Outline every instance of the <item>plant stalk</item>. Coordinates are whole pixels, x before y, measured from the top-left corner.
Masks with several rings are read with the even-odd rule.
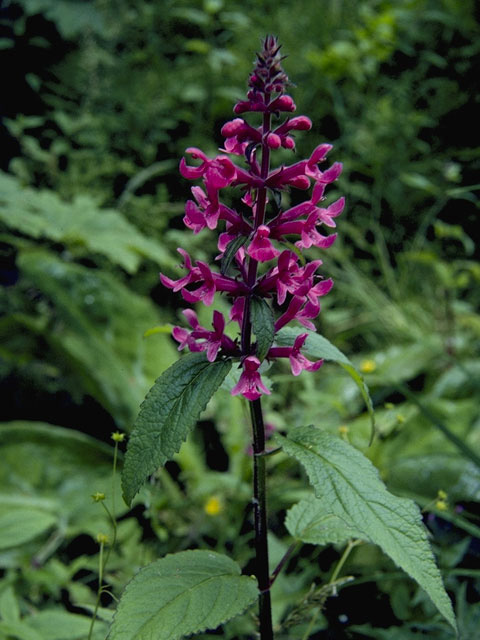
[[[256,574],[259,591],[259,616],[260,636],[261,640],[273,640],[273,630],[272,623],[267,530],[266,481],[265,438],[265,431],[260,398],[249,402],[253,434],[254,470],[254,508],[256,563]],[[251,294],[245,298],[244,315],[242,329],[242,352],[245,357],[250,353],[252,328],[250,316]],[[267,199],[267,190],[265,186],[258,190],[256,204],[254,227],[255,231],[264,222]],[[268,177],[270,159],[270,151],[267,144],[262,142],[262,153],[261,176],[264,180]],[[247,278],[247,283],[252,291],[256,283],[258,262],[250,257]],[[270,129],[271,115],[265,112],[263,119],[263,128],[264,136]]]
[[[249,403],[253,430],[254,472],[254,505],[255,527],[256,573],[259,590],[259,608],[260,636],[261,640],[273,640],[273,632],[271,610],[270,579],[269,570],[267,526],[266,481],[265,432],[260,398]]]

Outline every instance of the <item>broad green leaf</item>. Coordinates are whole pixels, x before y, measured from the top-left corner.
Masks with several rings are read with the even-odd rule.
[[[6,506],[0,502],[0,549],[3,549],[19,545],[35,538],[49,529],[56,523],[57,518],[52,514],[42,510],[30,508],[15,507],[11,505]]]
[[[127,586],[121,599],[110,631],[109,640],[176,640],[191,634],[214,628],[241,613],[258,598],[256,579],[241,575],[240,567],[228,557],[211,551],[193,550],[170,555],[153,563],[140,571]]]
[[[354,524],[341,515],[337,515],[328,510],[324,510],[322,501],[311,496],[302,500],[291,508],[287,513],[286,524],[288,531],[297,538],[309,543],[321,545],[346,543],[351,538],[363,539],[363,530],[356,528]]]
[[[43,238],[63,243],[75,251],[105,255],[115,264],[119,265],[132,274],[136,271],[143,256],[161,265],[170,265],[175,261],[162,246],[153,240],[142,235],[120,212],[110,209],[100,209],[88,195],[78,195],[71,203],[64,202],[53,191],[32,189],[21,185],[17,178],[0,172],[0,220],[9,227],[34,238]]]
[[[320,334],[307,331],[304,329],[285,327],[278,332],[275,337],[275,343],[281,346],[292,346],[297,336],[303,333],[308,333],[308,337],[302,349],[304,354],[313,358],[335,362],[342,366],[349,374],[356,384],[359,389],[365,403],[370,418],[372,430],[372,439],[375,431],[375,422],[373,406],[368,388],[362,376],[353,365],[349,359],[336,347]]]
[[[265,299],[253,297],[250,303],[250,310],[252,327],[257,339],[257,358],[261,361],[265,358],[272,344],[275,334],[273,310]]]
[[[122,476],[122,482],[125,501],[129,504],[147,477],[179,451],[181,444],[195,424],[210,399],[223,381],[231,367],[231,361],[223,360],[211,363],[207,361],[204,353],[193,353],[183,357],[175,363],[158,378],[142,404],[129,441]]]
[[[0,447],[2,454],[2,462],[0,466],[0,513],[5,514],[11,513],[23,518],[35,518],[36,530],[44,528],[44,539],[49,528],[54,524],[60,533],[68,538],[81,532],[94,536],[100,531],[109,529],[108,519],[100,505],[93,502],[91,495],[97,491],[105,492],[107,506],[112,509],[112,473],[113,447],[74,430],[43,423],[15,421],[0,425]],[[24,535],[33,535],[34,530],[22,525],[11,535],[15,545],[22,544]],[[116,486],[117,495],[116,508],[117,516],[126,510],[121,497],[119,473],[117,473]],[[7,534],[8,529],[3,528],[0,537]]]
[[[139,405],[158,374],[170,365],[177,357],[169,335],[156,335],[147,341],[142,337],[145,331],[158,324],[161,319],[155,306],[147,299],[132,292],[111,275],[105,272],[66,262],[45,251],[35,251],[20,254],[18,261],[21,272],[48,300],[56,321],[37,328],[36,333],[50,345],[52,363],[68,375],[74,374],[76,388],[71,391],[88,393],[98,400],[114,417],[120,427],[129,428],[135,417]],[[18,335],[19,326],[33,332],[35,328],[22,316],[15,315],[9,320],[17,324],[12,330]],[[0,326],[0,336],[8,345],[9,327]]]
[[[41,636],[42,640],[84,640],[88,635],[91,622],[90,618],[86,616],[71,613],[60,609],[50,609],[41,611],[27,618],[22,619],[24,623],[32,628]],[[95,631],[97,634],[100,628],[103,630],[103,638],[108,627],[104,622],[97,620],[95,623]]]
[[[286,522],[298,527],[305,523],[305,532],[297,528],[290,531],[296,537],[315,543],[317,534],[320,545],[326,543],[322,518],[328,515],[336,516],[355,532],[355,536],[378,545],[394,562],[411,576],[425,590],[440,612],[454,628],[456,627],[452,606],[443,586],[441,576],[436,566],[418,508],[413,501],[391,495],[381,480],[376,469],[366,457],[348,443],[324,431],[311,427],[299,427],[290,431],[287,438],[278,437],[285,452],[298,460],[305,468],[318,500],[310,503],[311,515],[306,519],[293,512],[295,519]],[[313,524],[317,519],[320,523],[318,533]],[[308,505],[300,503],[305,511]]]

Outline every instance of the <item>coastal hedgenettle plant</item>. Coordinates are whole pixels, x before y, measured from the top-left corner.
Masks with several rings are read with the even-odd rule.
[[[217,267],[192,258],[183,248],[177,249],[183,260],[184,275],[176,280],[161,274],[162,285],[182,294],[186,303],[210,306],[218,293],[232,300],[229,318],[214,310],[211,328],[202,326],[192,307],[183,311],[187,326],[175,326],[172,333],[181,350],[190,351],[159,378],[143,402],[128,446],[123,473],[124,498],[129,505],[147,477],[174,456],[208,402],[231,371],[240,373],[231,386],[231,395],[242,395],[248,402],[253,430],[254,504],[256,564],[255,577],[241,575],[240,567],[232,560],[215,552],[194,550],[168,556],[142,570],[126,588],[111,628],[111,640],[178,638],[216,626],[241,613],[258,598],[260,638],[273,639],[270,588],[283,563],[270,575],[268,556],[265,430],[260,397],[272,394],[262,376],[265,366],[279,359],[288,360],[293,376],[318,370],[325,359],[338,362],[352,375],[372,412],[368,389],[347,358],[316,331],[314,321],[320,312],[320,299],[333,287],[333,281],[320,275],[321,259],[307,262],[301,252],[312,247],[325,250],[335,241],[336,233],[326,233],[344,209],[344,197],[325,206],[325,188],[340,176],[342,164],[324,165],[333,145],[320,143],[307,159],[278,165],[271,161],[277,149],[294,150],[294,133],[311,130],[312,124],[307,116],[291,116],[297,107],[286,92],[289,85],[276,37],[267,36],[249,79],[247,98],[234,105],[235,118],[223,125],[224,147],[213,159],[197,148],[189,147],[180,163],[180,172],[187,180],[202,181],[191,188],[193,198],[186,203],[184,224],[196,234],[205,229],[215,231],[219,226]],[[280,448],[304,467],[316,494],[289,509],[285,525],[295,540],[317,544],[346,543],[351,539],[378,544],[395,562],[417,580],[446,619],[455,626],[452,610],[432,555],[417,507],[413,502],[389,494],[371,463],[349,444],[313,426],[294,428],[285,436],[276,437]],[[303,201],[291,207],[282,207],[282,194],[292,190],[305,192]],[[222,202],[220,193],[226,188],[238,195],[235,209]],[[239,325],[236,338],[224,332],[228,322]]]

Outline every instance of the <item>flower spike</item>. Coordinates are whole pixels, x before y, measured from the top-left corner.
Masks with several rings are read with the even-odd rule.
[[[161,275],[161,281],[167,287],[181,294],[188,303],[211,305],[219,293],[231,299],[230,321],[238,323],[240,334],[237,340],[225,335],[226,321],[222,314],[214,310],[211,330],[201,326],[193,309],[186,309],[183,313],[191,329],[175,326],[172,335],[181,348],[195,352],[203,351],[210,362],[226,357],[241,359],[242,374],[230,393],[253,401],[270,392],[262,380],[260,369],[262,359],[288,358],[294,377],[305,371],[316,371],[323,361],[310,362],[301,352],[308,333],[300,334],[291,347],[271,346],[265,355],[265,347],[252,340],[252,298],[262,298],[271,309],[270,317],[277,305],[281,309],[272,327],[275,333],[293,321],[315,332],[314,320],[320,312],[319,299],[331,290],[334,281],[317,274],[323,262],[318,258],[306,263],[299,260],[299,253],[306,249],[327,250],[336,239],[336,233],[326,234],[322,227],[333,228],[346,203],[342,196],[327,206],[322,206],[326,188],[338,179],[343,168],[340,162],[324,166],[333,145],[326,143],[318,144],[307,159],[270,167],[277,149],[294,150],[295,135],[312,130],[312,122],[306,115],[294,115],[296,105],[287,91],[291,84],[284,70],[280,44],[274,36],[266,36],[249,77],[247,95],[234,106],[235,117],[223,125],[224,148],[212,159],[196,146],[185,149],[189,160],[182,158],[179,169],[183,178],[200,182],[192,187],[192,197],[185,205],[184,223],[195,235],[220,228],[217,244],[220,253],[216,258],[220,273],[205,262],[197,260],[194,265],[186,250],[179,249],[185,274],[177,280]],[[273,208],[268,196],[292,188],[307,192],[303,200],[285,210]],[[229,188],[240,191],[237,208],[231,208],[222,202],[222,191]],[[285,247],[287,242],[297,248],[295,252]]]

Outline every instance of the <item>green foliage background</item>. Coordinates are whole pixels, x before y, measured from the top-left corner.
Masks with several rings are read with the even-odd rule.
[[[336,286],[325,300],[318,328],[364,372],[376,408],[378,435],[369,448],[369,418],[355,383],[332,364],[294,381],[281,366],[269,372],[275,393],[267,404],[267,420],[278,430],[313,423],[348,438],[373,461],[390,490],[424,506],[438,561],[456,608],[462,637],[472,637],[478,624],[478,575],[479,499],[480,270],[474,236],[478,214],[478,97],[476,89],[480,36],[474,0],[300,0],[296,2],[239,0],[16,0],[0,8],[0,53],[10,89],[2,97],[0,200],[1,297],[0,366],[2,401],[2,488],[0,492],[0,638],[86,639],[97,586],[98,559],[95,535],[110,528],[103,510],[88,497],[97,489],[112,497],[110,432],[130,430],[141,401],[156,377],[178,358],[166,326],[178,321],[180,300],[158,285],[158,271],[176,274],[178,245],[200,259],[212,259],[216,245],[207,232],[193,237],[180,222],[190,185],[177,174],[178,161],[187,145],[212,153],[221,145],[220,126],[231,117],[233,102],[242,96],[255,51],[266,32],[280,37],[298,111],[313,119],[313,131],[296,138],[299,158],[324,140],[335,144],[332,159],[344,162],[344,173],[329,195],[346,194],[348,208],[339,220],[339,241],[321,257]],[[108,559],[107,582],[116,598],[139,567],[166,553],[196,547],[226,551],[243,567],[250,561],[248,515],[251,479],[247,414],[240,400],[220,391],[173,465],[159,471],[118,527],[118,543]],[[357,579],[320,610],[314,586],[327,580],[342,547],[306,549],[274,585],[275,622],[293,621],[278,638],[321,638],[328,625],[337,638],[412,638],[423,632],[437,638],[451,638],[424,596],[370,544],[353,551],[347,569]],[[305,495],[306,479],[281,453],[270,461],[270,473],[283,481],[271,484],[273,566],[290,543],[280,514]],[[248,615],[224,626],[227,638],[249,638],[254,625]],[[104,638],[115,602],[105,594],[93,638]],[[438,490],[448,493],[447,509],[439,509]],[[199,314],[209,325],[211,312],[199,307]],[[117,515],[127,514],[117,498]],[[218,500],[217,514],[207,507]]]

